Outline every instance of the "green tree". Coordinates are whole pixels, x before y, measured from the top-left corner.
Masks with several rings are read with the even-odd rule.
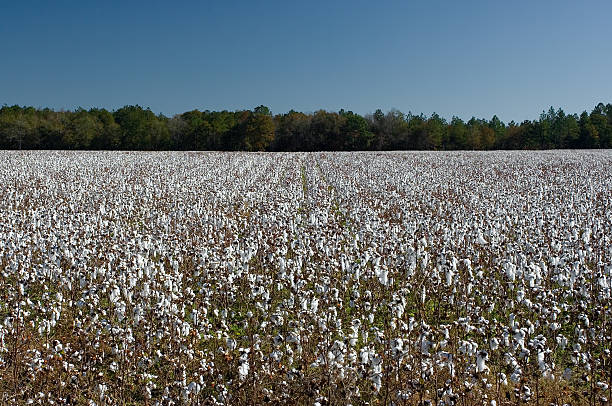
[[[344,119],[340,131],[340,144],[342,150],[368,150],[370,147],[373,140],[374,136],[369,130],[368,122],[361,116],[353,113],[351,110],[347,112],[342,112],[341,115]]]
[[[274,139],[274,134],[275,128],[273,119],[270,115],[258,113],[252,113],[246,120],[244,127],[244,131],[243,148],[248,151],[266,151]]]
[[[170,145],[170,134],[167,125],[167,119],[162,116],[156,116],[149,108],[145,109],[137,105],[135,106],[125,106],[115,111],[113,115],[116,122],[121,127],[121,148],[131,150],[141,150],[164,149]]]
[[[65,112],[56,112],[47,108],[39,111],[39,121],[37,130],[39,134],[40,142],[40,148],[45,149],[59,149],[64,148],[62,141],[68,122]]]
[[[579,138],[578,143],[579,148],[597,148],[599,145],[599,139],[597,129],[593,124],[590,117],[585,110],[580,116],[579,122],[580,134]]]
[[[465,149],[468,145],[468,135],[469,137],[468,129],[464,121],[457,117],[453,117],[449,125],[448,130],[448,143],[447,148],[452,150],[456,150]]]
[[[495,140],[494,147],[497,147],[502,141],[505,136],[506,128],[505,124],[495,115],[494,115],[489,122],[488,125],[493,131]]]
[[[261,105],[252,110],[255,115],[261,115],[268,116],[272,117],[272,113],[270,109],[267,106]]]
[[[344,119],[341,114],[320,110],[315,112],[312,118],[308,137],[305,141],[306,150],[310,151],[323,150],[339,150],[342,144],[341,129],[343,125]]]
[[[170,141],[173,149],[176,150],[184,150],[186,149],[185,145],[187,144],[186,137],[190,127],[188,121],[183,118],[181,114],[177,114],[170,118],[167,124],[170,137]]]
[[[92,142],[92,147],[97,149],[114,150],[118,149],[120,147],[121,139],[121,127],[116,123],[112,113],[103,108],[99,109],[90,109],[90,114],[94,114],[102,125],[102,130],[97,134]]]
[[[597,134],[598,141],[597,143],[597,147],[601,146],[601,147],[605,148],[610,146],[610,142],[612,137],[612,127],[608,121],[606,106],[603,105],[603,103],[599,103],[592,111],[589,117],[591,124],[595,127]]]
[[[437,150],[441,149],[443,145],[443,141],[447,135],[447,125],[446,120],[441,117],[436,113],[434,112],[427,122],[427,135],[424,140],[423,149]]]
[[[269,109],[264,106],[260,106],[255,108],[255,112],[249,114],[244,122],[244,132],[242,142],[242,149],[249,151],[266,151],[274,139],[274,121]]]
[[[272,149],[276,151],[298,151],[306,149],[305,141],[308,137],[308,132],[310,131],[311,117],[303,113],[292,110],[285,114],[275,116],[275,138]]]
[[[101,133],[102,133],[103,125],[98,121],[96,116],[83,109],[79,109],[70,115],[70,120],[62,139],[65,148],[72,149],[89,149],[95,137]]]
[[[0,138],[5,147],[17,149],[27,149],[38,148],[40,143],[40,135],[37,130],[38,126],[38,119],[36,110],[31,107],[21,107],[16,105],[14,106],[4,106],[0,111]]]

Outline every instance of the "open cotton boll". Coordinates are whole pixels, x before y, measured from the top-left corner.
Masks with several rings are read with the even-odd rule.
[[[477,373],[481,373],[487,371],[489,371],[489,367],[484,363],[488,360],[488,356],[489,357],[487,352],[483,350],[479,351],[478,350],[477,356],[476,371]]]
[[[388,275],[388,270],[385,268],[379,268],[381,269],[377,269],[376,273],[380,283],[385,286],[388,286],[389,282]]]

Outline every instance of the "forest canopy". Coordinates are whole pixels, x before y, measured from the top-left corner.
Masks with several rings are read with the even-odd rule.
[[[612,104],[598,103],[590,113],[567,114],[561,109],[551,108],[540,115],[539,119],[505,123],[495,116],[488,120],[473,117],[467,122],[455,116],[449,121],[434,113],[430,116],[406,114],[394,109],[385,113],[380,110],[365,116],[343,110],[332,112],[321,110],[311,113],[292,111],[282,114],[273,115],[269,108],[262,105],[251,110],[229,111],[204,111],[194,110],[168,117],[137,105],[125,106],[114,111],[98,108],[63,111],[6,105],[0,108],[0,149],[144,150],[222,150],[261,151],[333,151],[376,150],[445,150],[556,149],[612,148]]]

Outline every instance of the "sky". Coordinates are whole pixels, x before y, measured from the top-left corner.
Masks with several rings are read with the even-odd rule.
[[[467,119],[473,116],[489,119],[495,114],[504,121],[534,119],[551,106],[572,114],[592,109],[598,102],[612,103],[612,1],[592,1],[468,1],[264,1],[57,1],[0,2],[0,104],[67,109],[101,107],[111,110],[134,103],[169,116],[189,110],[228,110],[251,109],[263,103],[275,113],[344,109],[363,114],[393,109]]]

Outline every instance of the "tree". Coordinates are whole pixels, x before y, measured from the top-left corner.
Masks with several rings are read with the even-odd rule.
[[[550,149],[554,144],[554,135],[553,135],[555,119],[557,114],[552,106],[551,106],[547,112],[543,112],[541,113],[539,122],[534,124],[534,128],[537,128],[537,149]]]
[[[483,150],[490,149],[493,145],[495,141],[495,136],[494,132],[487,124],[484,120],[480,120],[473,117],[467,123],[468,134],[467,145],[468,148],[476,150]]]
[[[183,118],[181,114],[177,114],[168,120],[168,129],[170,137],[170,141],[173,149],[176,150],[185,150],[186,141],[186,137],[189,130],[189,123]]]
[[[612,135],[612,127],[608,121],[607,113],[606,108],[603,103],[599,103],[592,111],[589,117],[590,121],[596,130],[598,137],[597,147],[601,146],[601,147],[605,148],[610,146]]]
[[[578,147],[579,140],[580,134],[580,130],[578,122],[578,116],[574,114],[575,115],[568,115],[564,118],[561,129],[560,145],[556,146],[559,148],[574,148]]]
[[[590,117],[585,110],[580,116],[579,122],[580,134],[578,144],[579,148],[597,148],[599,145],[599,139],[597,129],[593,124]]]
[[[114,112],[114,118],[121,128],[121,148],[125,149],[138,150],[166,149],[170,144],[170,134],[167,128],[166,119],[162,116],[156,116],[149,108],[145,109],[137,105],[135,106],[126,106]]]
[[[375,113],[370,117],[365,118],[370,121],[370,130],[373,134],[370,146],[374,150],[402,149],[402,145],[408,144],[408,127],[405,115],[398,110],[394,109],[390,110],[386,115],[378,108]]]
[[[434,112],[431,117],[427,121],[426,129],[427,128],[426,136],[423,140],[422,149],[435,150],[441,149],[443,145],[443,141],[446,137],[447,129],[446,120],[442,118],[436,113]]]
[[[79,109],[71,114],[70,120],[62,139],[65,148],[72,149],[89,149],[95,137],[103,131],[103,125],[97,119],[95,115],[89,113],[83,109]]]
[[[59,149],[64,148],[62,141],[68,122],[65,112],[56,112],[47,108],[39,112],[39,124],[37,129],[40,140],[40,148],[45,149]]]
[[[242,136],[240,126],[244,127],[244,122],[251,112],[245,111],[230,112],[225,110],[218,112],[214,112],[206,111],[201,114],[203,118],[210,126],[210,131],[208,139],[210,149],[221,150],[236,150],[241,148]]]
[[[274,139],[274,122],[271,116],[262,114],[250,114],[244,125],[244,135],[242,148],[247,151],[265,151]]]
[[[37,130],[38,124],[38,120],[35,109],[31,107],[21,107],[16,105],[14,106],[4,106],[0,111],[0,138],[5,147],[17,149],[31,149],[39,147],[40,139],[40,135]]]
[[[496,116],[498,115],[494,115],[490,121],[489,120],[488,126],[492,129],[494,133],[495,141],[494,145],[498,145],[502,140],[505,136],[506,128],[505,124]]]
[[[320,110],[314,113],[311,122],[310,130],[308,134],[308,139],[305,140],[306,151],[327,150],[339,150],[343,142],[341,135],[341,129],[344,123],[345,118],[341,114]]]
[[[453,117],[449,126],[448,131],[448,143],[447,147],[452,150],[463,149],[467,147],[468,143],[468,130],[466,125],[463,120],[457,117]]]
[[[340,138],[341,150],[366,150],[370,148],[374,135],[369,131],[369,127],[367,121],[362,116],[355,114],[351,111],[341,113],[344,119],[340,131],[341,136]]]
[[[272,113],[270,109],[267,106],[261,105],[252,110],[255,115],[261,115],[268,116],[272,117]]]
[[[308,137],[311,123],[311,116],[292,110],[285,114],[275,116],[274,120],[275,124],[275,139],[271,149],[277,151],[298,151],[306,149],[305,141]]]

